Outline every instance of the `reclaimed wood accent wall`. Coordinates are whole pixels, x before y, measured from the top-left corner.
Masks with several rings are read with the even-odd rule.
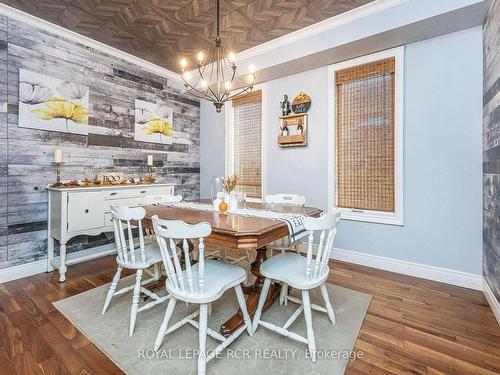
[[[62,179],[94,177],[98,171],[113,170],[123,171],[129,178],[146,174],[146,154],[154,154],[156,171],[159,181],[175,183],[177,193],[193,199],[199,198],[199,142],[200,102],[182,94],[163,77],[153,74],[136,65],[12,19],[0,16],[0,235],[0,269],[43,259],[46,255],[47,203],[46,185],[55,181],[55,172],[52,164],[54,148],[63,148],[65,163],[62,169]],[[31,129],[18,127],[18,93],[20,68],[83,84],[89,87],[89,136]],[[173,144],[166,145],[134,141],[134,102],[136,98],[152,102],[164,102],[173,108]],[[70,242],[70,252],[112,241],[111,235],[95,237],[79,237]]]
[[[493,4],[484,27],[484,76],[483,153],[483,267],[484,276],[490,286],[498,301],[500,302],[500,0],[496,0]]]

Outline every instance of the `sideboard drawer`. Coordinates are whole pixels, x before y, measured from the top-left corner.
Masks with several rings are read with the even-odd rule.
[[[138,196],[140,197],[126,198],[120,199],[106,200],[104,203],[104,212],[111,212],[111,206],[119,206],[132,207],[139,206],[141,201],[143,197]]]
[[[107,200],[112,199],[116,199],[136,197],[145,196],[149,194],[150,192],[150,188],[148,187],[143,187],[139,188],[125,188],[113,190],[105,191],[105,199]]]
[[[67,213],[68,219],[67,228],[68,232],[73,232],[96,228],[102,227],[104,224],[104,199],[103,192],[98,191],[96,192],[74,192],[68,193],[68,204]]]

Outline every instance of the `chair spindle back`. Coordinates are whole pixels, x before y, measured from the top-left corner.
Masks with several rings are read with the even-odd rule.
[[[168,278],[171,280],[175,287],[182,291],[188,290],[191,293],[203,293],[205,281],[204,238],[211,234],[212,229],[209,223],[204,222],[193,225],[184,222],[180,220],[167,220],[159,219],[156,215],[152,217],[153,225],[161,252],[164,265]],[[188,240],[196,240],[198,243],[199,258],[198,263],[198,280],[193,280],[192,267],[189,254],[189,245]],[[186,270],[186,280],[184,277],[177,248],[177,241],[182,241],[182,249]]]
[[[340,219],[340,211],[338,210],[335,212],[326,214],[318,218],[307,217],[304,221],[304,228],[309,231],[307,256],[305,273],[307,279],[312,280],[322,277],[325,271],[328,267],[328,263],[333,247],[334,240],[337,230],[337,226]],[[320,232],[319,238],[319,242],[315,259],[313,259],[314,232]]]
[[[120,206],[112,206],[111,209],[114,227],[115,242],[119,259],[123,262],[132,263],[140,262],[145,263],[146,259],[144,239],[142,224],[142,220],[144,217],[146,212],[144,208],[140,207],[136,207],[132,208]],[[139,243],[139,249],[140,259],[137,259],[136,252],[136,248],[132,230],[135,225],[138,227]],[[125,231],[127,232],[127,236],[125,236]]]

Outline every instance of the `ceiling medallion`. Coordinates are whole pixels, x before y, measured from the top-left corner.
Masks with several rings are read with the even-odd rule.
[[[215,45],[207,56],[201,50],[197,56],[197,63],[196,68],[192,71],[186,71],[188,64],[187,58],[182,58],[180,63],[182,71],[182,78],[186,89],[188,93],[198,98],[211,101],[214,105],[217,112],[221,112],[224,103],[237,96],[251,93],[256,80],[255,69],[253,65],[249,65],[249,73],[241,77],[237,72],[237,68],[235,62],[235,54],[231,52],[226,57],[226,52],[219,35],[220,23],[220,7],[219,0],[217,0],[217,34],[215,40]]]

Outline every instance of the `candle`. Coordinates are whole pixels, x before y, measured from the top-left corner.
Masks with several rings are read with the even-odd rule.
[[[153,166],[153,155],[147,155],[147,165],[149,166]]]
[[[61,149],[55,149],[54,154],[54,162],[57,163],[62,163],[63,161],[63,154]]]

